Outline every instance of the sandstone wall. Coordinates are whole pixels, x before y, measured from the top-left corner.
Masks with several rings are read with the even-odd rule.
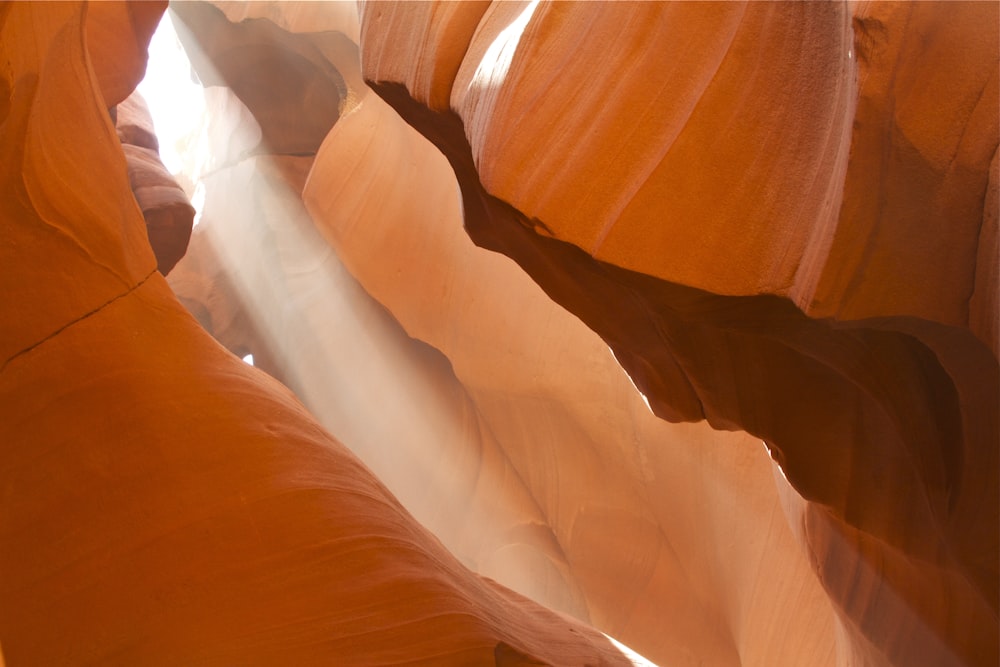
[[[127,663],[628,664],[597,627],[664,665],[992,665],[998,654],[998,389],[998,7],[992,3],[600,3],[532,2],[179,3],[171,13],[207,98],[201,155],[186,155],[183,174],[167,174],[136,86],[162,4],[0,4],[0,226],[0,289],[9,307],[0,327],[0,600],[0,644],[7,664]],[[177,182],[205,200],[192,234],[194,212]]]
[[[16,3],[0,6],[0,53],[9,66],[0,71],[4,104],[0,109],[2,259],[0,282],[7,309],[0,332],[0,426],[2,510],[0,516],[0,640],[6,664],[329,664],[331,658],[353,664],[399,664],[407,661],[515,664],[628,664],[602,635],[469,572],[423,529],[359,460],[321,428],[287,389],[221,348],[180,305],[158,271],[129,182],[125,158],[87,50],[87,6],[76,3]],[[108,32],[128,34],[127,23]]]
[[[796,528],[845,624],[854,660],[903,664],[992,664],[997,652],[997,414],[996,303],[987,304],[995,263],[990,165],[997,148],[997,7],[979,3],[812,5],[805,3],[495,3],[484,9],[470,38],[468,22],[438,20],[428,9],[374,1],[362,7],[363,71],[381,96],[446,155],[461,185],[465,228],[478,244],[510,255],[553,297],[602,335],[658,415],[671,420],[706,420],[720,428],[745,430],[767,441],[794,488],[809,502]],[[384,63],[422,61],[402,71]]]

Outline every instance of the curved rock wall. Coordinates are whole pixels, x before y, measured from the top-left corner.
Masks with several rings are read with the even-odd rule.
[[[353,281],[296,202],[301,180],[284,178],[288,157],[237,158],[245,151],[228,145],[229,164],[217,162],[199,179],[206,192],[205,207],[190,250],[169,281],[182,300],[220,340],[289,384],[326,426],[358,454],[418,518],[470,567],[552,607],[585,619],[666,664],[710,657],[717,664],[792,662],[834,663],[834,616],[783,520],[767,456],[760,444],[700,427],[671,426],[651,415],[603,342],[550,300],[510,261],[472,246],[462,231],[454,178],[442,156],[364,87],[347,92],[356,104],[333,126],[313,164],[304,161],[299,174],[309,173],[304,199],[318,227],[375,301]],[[208,89],[213,105],[207,138],[251,136],[257,109],[234,110],[233,94]],[[691,539],[697,531],[731,536],[727,560],[718,559],[715,539]],[[783,584],[760,589],[752,572],[783,573]],[[271,11],[268,19],[293,31],[297,22]],[[760,631],[772,623],[795,629],[789,636]],[[343,80],[360,81],[357,73],[342,71]],[[729,500],[745,498],[740,511]]]
[[[223,350],[180,306],[157,270],[129,184],[126,164],[86,52],[86,6],[78,3],[14,3],[0,6],[0,57],[10,65],[0,72],[6,102],[0,113],[2,265],[0,280],[8,310],[0,334],[0,490],[0,637],[6,664],[328,664],[333,658],[353,665],[436,661],[473,664],[629,664],[601,633],[547,610],[465,569],[411,517],[356,457],[325,432],[282,385]]]
[[[427,10],[378,2],[364,5],[362,23],[365,75],[387,101],[446,155],[462,187],[465,227],[477,243],[510,255],[553,297],[603,336],[659,416],[674,420],[706,419],[720,428],[745,429],[767,441],[793,486],[810,502],[800,532],[824,586],[839,608],[857,660],[903,664],[989,664],[997,653],[997,361],[990,331],[997,307],[984,299],[994,284],[990,165],[997,148],[997,7],[970,2],[953,7],[940,3],[901,5],[717,4],[497,3],[485,12],[465,54],[438,48],[441,32],[427,26]],[[450,109],[431,102],[425,86],[382,62],[440,59],[437,70],[452,70],[460,59],[450,94]],[[695,65],[645,69],[641,55],[622,65],[634,43],[651,45],[660,63],[681,63],[689,53],[702,53]],[[394,26],[412,26],[418,40],[396,38]],[[939,82],[950,94],[940,101],[926,82]]]
[[[140,94],[135,91],[114,109],[115,126],[127,161],[130,186],[144,217],[150,244],[157,259],[157,269],[166,276],[185,253],[190,238],[195,211],[189,202],[186,194],[160,160],[158,143],[148,109]]]
[[[181,3],[174,14],[211,110],[202,136],[211,153],[187,158],[180,179],[205,196],[199,224],[169,283],[199,323],[182,310],[161,276],[184,250],[193,212],[155,155],[155,139],[134,88],[161,4],[0,4],[0,188],[0,287],[10,310],[0,326],[0,642],[7,664],[132,663],[401,664],[624,664],[627,660],[592,624],[664,664],[987,665],[998,661],[998,538],[997,5],[984,3],[553,3],[405,3],[328,3]],[[289,386],[303,400],[215,344],[197,324]]]
[[[85,31],[90,62],[97,76],[98,87],[106,108],[111,108],[123,101],[130,95],[145,74],[147,49],[153,33],[167,4],[166,0],[152,0],[148,2],[127,2],[123,0],[111,0],[88,5]]]
[[[453,181],[442,158],[371,95],[332,130],[318,155],[304,194],[308,208],[353,273],[394,314],[409,333],[443,351],[476,406],[476,412],[537,503],[585,599],[593,623],[661,664],[709,659],[715,664],[807,662],[830,665],[835,657],[830,609],[820,597],[782,520],[774,521],[778,504],[764,447],[744,435],[715,433],[703,426],[672,426],[653,417],[603,342],[550,300],[507,259],[474,247],[462,232]],[[352,181],[361,175],[377,191],[395,191],[394,200],[352,197]],[[787,574],[783,583],[763,591],[754,586],[759,568]],[[761,632],[758,624],[775,622],[796,628],[789,636]],[[726,535],[727,557],[719,557],[717,536]],[[498,552],[492,559],[498,564],[511,555]],[[544,572],[536,567],[526,572],[536,579]],[[739,496],[748,503],[738,509],[732,501]]]

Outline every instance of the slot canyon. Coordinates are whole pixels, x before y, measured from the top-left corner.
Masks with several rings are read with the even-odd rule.
[[[1000,163],[1000,2],[444,0],[0,2],[0,665],[660,665],[664,667],[996,667],[1000,662]]]

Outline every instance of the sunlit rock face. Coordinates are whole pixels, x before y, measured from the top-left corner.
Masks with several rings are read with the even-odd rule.
[[[719,664],[836,663],[835,617],[785,519],[771,462],[761,444],[744,434],[722,434],[700,425],[672,425],[651,414],[603,341],[543,293],[512,261],[473,246],[462,229],[456,180],[443,156],[360,83],[359,73],[343,63],[342,79],[354,82],[344,114],[331,129],[315,160],[280,156],[259,139],[256,107],[239,105],[233,92],[210,88],[206,141],[228,155],[197,178],[207,197],[189,253],[170,277],[173,290],[219,340],[286,382],[335,435],[353,449],[419,520],[467,565],[536,600],[587,621],[665,664],[705,660]],[[268,19],[294,32],[297,22],[272,11]],[[773,625],[789,628],[787,635],[766,630]],[[291,179],[291,159],[302,166]],[[715,536],[727,535],[724,551]],[[761,576],[775,583],[761,588]]]
[[[204,88],[208,115],[177,179],[205,202],[185,256],[171,273],[168,291],[154,226],[142,227],[144,167],[159,162],[134,87],[159,6],[0,5],[0,145],[4,158],[0,286],[14,313],[0,328],[0,490],[0,645],[9,665],[103,662],[183,664],[620,664],[626,659],[590,626],[622,639],[662,665],[987,665],[997,663],[997,10],[992,4],[594,3],[365,3],[299,3],[180,3],[171,14]],[[194,320],[239,356],[247,355],[296,394],[222,350]]]
[[[448,361],[431,347],[409,338],[396,322],[357,284],[313,225],[300,199],[301,186],[313,160],[263,153],[226,164],[219,164],[197,181],[206,191],[204,207],[191,249],[170,280],[180,299],[217,338],[240,356],[251,353],[255,363],[291,387],[331,431],[351,446],[408,507],[468,564],[487,564],[498,551],[516,552],[522,549],[548,574],[528,591],[554,606],[586,616],[586,608],[568,578],[566,562],[535,504],[476,415],[476,409],[454,377]],[[253,135],[254,119],[245,109],[226,120],[225,110],[240,104],[224,89],[216,89],[209,97],[226,100],[225,105],[210,105],[211,129],[227,137]],[[480,570],[504,579],[485,565]],[[500,465],[482,466],[483,457]]]
[[[0,490],[0,638],[5,664],[389,664],[443,662],[449,664],[628,664],[620,652],[597,631],[546,609],[466,569],[406,511],[358,459],[320,427],[286,388],[227,352],[182,308],[159,273],[130,184],[126,159],[101,92],[104,82],[87,53],[88,7],[77,3],[11,3],[0,6],[0,73],[0,148],[3,152],[0,205],[0,284],[8,310],[0,331]],[[131,40],[135,23],[124,22],[105,31]]]
[[[611,346],[656,413],[672,421],[706,419],[716,427],[745,430],[767,441],[795,489],[806,499],[792,523],[845,627],[847,659],[868,664],[992,664],[997,658],[997,427],[996,290],[997,6],[993,4],[601,3],[496,3],[458,14],[425,6],[376,2],[363,5],[361,36],[364,72],[381,96],[446,155],[462,186],[464,225],[475,242],[513,257],[551,297],[579,316]]]

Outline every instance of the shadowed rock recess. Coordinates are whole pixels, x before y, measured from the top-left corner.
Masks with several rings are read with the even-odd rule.
[[[909,666],[995,666],[1000,660],[1000,203],[1000,5],[982,2],[363,2],[0,3],[0,400],[0,664],[522,665]],[[134,89],[146,71],[147,48],[160,20],[173,26],[206,111],[177,146],[180,171],[168,173],[149,107]]]

